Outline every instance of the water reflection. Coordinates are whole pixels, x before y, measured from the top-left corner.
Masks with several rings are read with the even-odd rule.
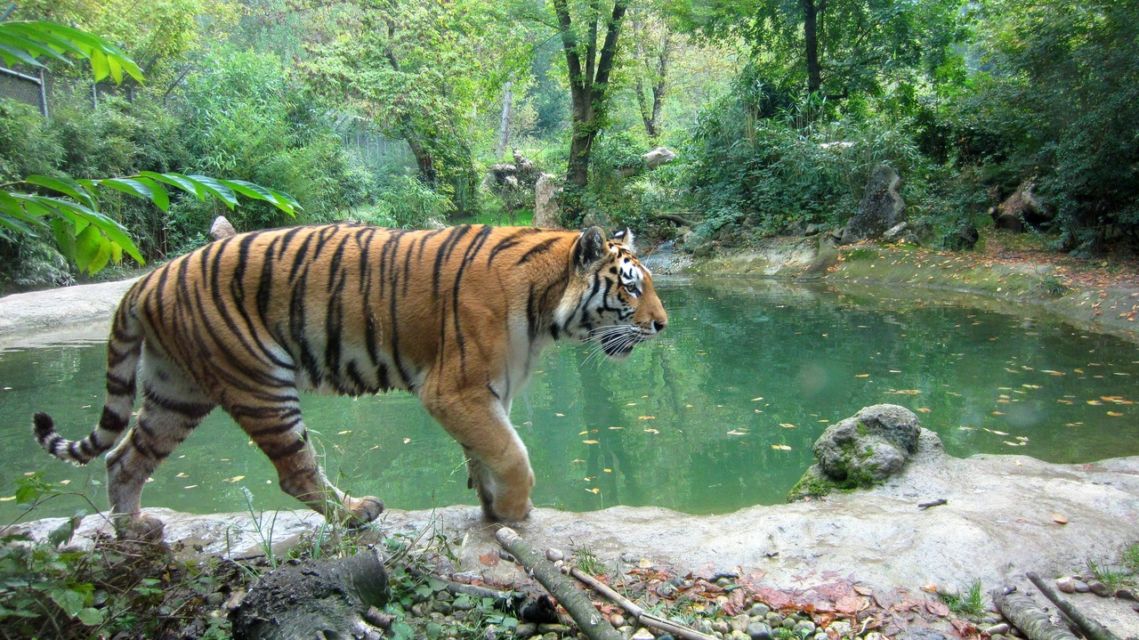
[[[512,418],[530,451],[537,477],[535,504],[585,511],[618,504],[664,506],[690,512],[725,512],[753,504],[779,502],[812,460],[810,446],[825,427],[873,403],[891,402],[912,408],[926,425],[938,431],[952,454],[1020,453],[1060,462],[1079,462],[1139,453],[1139,425],[1132,402],[1139,363],[1137,346],[1108,336],[1086,334],[1065,325],[945,304],[941,296],[908,296],[889,290],[839,293],[772,282],[719,280],[707,282],[661,282],[660,290],[671,317],[669,330],[622,362],[587,360],[588,348],[565,344],[546,352],[527,392],[516,400]],[[306,396],[302,405],[331,476],[351,492],[377,494],[395,508],[426,508],[460,502],[474,504],[460,451],[409,395],[395,394],[359,399]],[[21,511],[10,498],[21,475],[35,470],[104,506],[101,463],[84,470],[61,464],[38,451],[28,428],[33,411],[50,409],[67,436],[78,437],[94,426],[101,409],[103,347],[64,346],[0,354],[0,501],[0,518],[8,521]],[[144,503],[197,512],[244,509],[241,487],[252,490],[257,508],[295,507],[296,503],[279,492],[271,465],[224,414],[216,412],[163,465],[144,493]],[[67,514],[83,501],[60,498],[40,513]]]

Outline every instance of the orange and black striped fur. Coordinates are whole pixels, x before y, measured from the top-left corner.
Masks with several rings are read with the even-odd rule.
[[[161,534],[161,523],[140,513],[141,488],[155,469],[213,408],[221,406],[275,464],[282,489],[330,518],[336,513],[354,523],[370,522],[384,509],[380,499],[348,497],[330,483],[316,461],[301,413],[298,391],[312,389],[356,396],[395,388],[412,391],[464,450],[471,480],[487,518],[517,520],[528,514],[533,477],[526,449],[508,420],[512,399],[525,384],[541,347],[563,337],[594,342],[609,356],[620,357],[664,328],[668,320],[648,273],[633,255],[631,237],[606,241],[598,227],[579,232],[469,225],[430,231],[405,231],[353,225],[328,225],[247,233],[210,244],[152,272],[133,285],[117,309],[109,341],[105,405],[98,426],[84,440],[70,441],[57,434],[51,417],[39,412],[33,425],[38,442],[55,457],[82,464],[107,451],[109,501],[120,535],[149,537]],[[138,387],[144,399],[135,425],[128,425]]]

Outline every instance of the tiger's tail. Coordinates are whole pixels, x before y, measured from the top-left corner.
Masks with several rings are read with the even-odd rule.
[[[106,393],[103,411],[98,424],[90,434],[81,440],[69,440],[58,434],[52,419],[47,413],[39,412],[34,415],[34,433],[37,441],[47,452],[58,459],[83,465],[115,446],[125,432],[132,412],[136,391],[136,377],[143,339],[142,329],[134,311],[140,288],[141,281],[131,288],[117,308],[108,345],[108,358],[106,376]]]

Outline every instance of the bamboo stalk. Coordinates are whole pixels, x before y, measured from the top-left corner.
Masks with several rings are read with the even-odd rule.
[[[643,626],[654,628],[673,635],[690,640],[716,640],[715,638],[646,612],[643,608],[620,594],[607,585],[588,574],[575,567],[568,567],[563,570],[592,588],[599,593],[615,602],[633,616],[636,621]]]
[[[999,611],[1016,627],[1022,631],[1029,640],[1077,640],[1076,636],[1071,633],[1068,629],[1052,622],[1049,616],[1028,597],[1018,593],[1005,593],[1000,590],[992,591],[993,600]]]
[[[623,640],[623,638],[594,606],[591,600],[571,581],[567,579],[549,562],[537,552],[510,527],[500,527],[495,535],[499,543],[526,567],[529,571],[558,601],[568,612],[580,629],[591,640]]]
[[[1089,640],[1120,640],[1112,632],[1078,610],[1072,603],[1065,599],[1054,589],[1043,580],[1034,572],[1029,571],[1025,574],[1031,582],[1071,620],[1076,624]]]

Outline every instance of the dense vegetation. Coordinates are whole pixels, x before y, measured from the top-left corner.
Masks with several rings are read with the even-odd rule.
[[[146,79],[96,83],[77,66],[49,59],[49,116],[14,98],[16,83],[0,85],[0,183],[12,186],[31,175],[95,179],[137,175],[141,171],[210,175],[256,183],[293,196],[301,205],[296,222],[348,219],[405,226],[472,219],[497,220],[507,198],[483,179],[491,164],[508,161],[514,148],[563,181],[562,223],[626,224],[661,238],[677,234],[679,221],[689,222],[688,245],[737,243],[815,223],[840,227],[853,215],[873,167],[886,162],[900,173],[909,214],[935,246],[962,227],[991,225],[990,208],[1030,181],[1045,211],[1030,223],[1059,249],[1088,253],[1131,248],[1139,238],[1139,4],[1122,2],[822,0],[702,1],[616,0],[612,2],[463,0],[426,4],[404,0],[162,0],[150,2],[18,2],[5,21],[48,20],[101,35],[136,60]],[[122,193],[102,198],[102,211],[129,229],[146,259],[161,259],[198,246],[223,203],[174,195],[168,212]],[[7,287],[40,285],[70,277],[50,236],[0,228],[0,261]],[[252,202],[229,214],[239,231],[295,222],[269,202]],[[679,159],[653,171],[638,171],[642,154],[660,143],[678,152]]]

